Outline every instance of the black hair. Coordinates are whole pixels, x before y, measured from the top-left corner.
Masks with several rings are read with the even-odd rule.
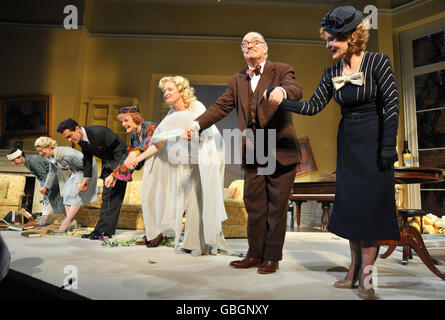
[[[71,131],[75,131],[76,127],[80,127],[78,123],[74,120],[70,118],[68,118],[60,123],[57,129],[57,132],[62,133],[67,129]]]

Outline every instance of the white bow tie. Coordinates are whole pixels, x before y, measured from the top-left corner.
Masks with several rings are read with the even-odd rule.
[[[341,76],[332,78],[332,81],[334,86],[336,90],[338,90],[343,87],[346,83],[350,83],[355,85],[362,86],[364,81],[364,77],[363,72],[358,72],[360,73],[356,73],[349,76]]]

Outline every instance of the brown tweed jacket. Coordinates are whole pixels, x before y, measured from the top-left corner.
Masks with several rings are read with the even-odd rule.
[[[279,163],[284,166],[300,163],[301,155],[295,131],[290,113],[270,104],[263,96],[264,91],[271,86],[280,86],[286,90],[287,98],[293,100],[298,100],[302,98],[302,87],[295,82],[294,69],[289,65],[281,63],[266,61],[262,75],[258,84],[250,99],[249,98],[249,92],[250,80],[245,69],[232,76],[225,92],[208,110],[196,119],[200,126],[201,130],[204,130],[224,117],[235,107],[237,111],[239,129],[243,132],[248,126],[250,118],[250,113],[252,104],[255,109],[260,128],[265,129],[276,129],[276,158]],[[243,139],[243,144],[242,148],[243,156],[243,163],[245,158],[245,139]]]

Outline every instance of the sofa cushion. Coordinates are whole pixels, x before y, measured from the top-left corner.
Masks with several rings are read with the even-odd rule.
[[[14,210],[18,207],[18,203],[17,199],[9,199],[5,198],[7,199],[0,199],[0,206],[15,206]]]
[[[135,205],[135,211],[137,206],[140,210],[141,198],[140,194],[142,181],[134,181],[127,183],[123,204],[124,205],[131,206]],[[103,179],[99,179],[97,183],[97,190],[98,192],[96,201],[86,205],[83,205],[87,208],[100,208],[102,204]],[[134,210],[129,207],[129,210]]]
[[[224,221],[222,225],[223,233],[225,238],[247,238],[247,229],[245,225],[237,225],[225,224]]]
[[[223,194],[224,200],[234,199],[234,196],[236,196],[237,190],[237,188],[224,188],[223,190]]]
[[[232,197],[232,199],[241,200],[243,200],[244,183],[244,179],[233,180],[232,182],[229,187],[229,188],[234,189],[236,190],[235,194]]]
[[[141,211],[141,205],[127,204],[123,204],[122,207],[121,211],[132,212],[137,212]]]
[[[233,207],[245,207],[244,202],[243,200],[229,199],[224,199],[224,203],[226,206]]]
[[[102,179],[98,179],[97,182],[97,200],[87,205],[88,206],[95,208],[100,208],[102,204],[102,197],[103,185],[103,181]]]
[[[142,181],[132,181],[131,183],[126,186],[131,189],[129,191],[128,204],[133,205],[141,205],[141,189]]]
[[[20,197],[24,195],[24,189],[26,181],[26,177],[24,175],[6,174],[0,174],[0,181],[8,181],[9,185],[6,198],[9,199],[14,200],[18,203],[20,199]]]
[[[120,212],[117,228],[122,229],[145,230],[145,225],[144,225],[141,207],[136,205],[123,205]],[[89,208],[84,205],[80,209],[75,218],[79,224],[85,227],[95,227],[99,219],[100,215],[100,208]]]
[[[100,205],[95,202],[81,206],[89,209],[100,209],[101,207],[101,205]]]
[[[24,190],[26,179],[25,175],[13,174],[8,174],[0,174],[0,181],[7,181],[9,184],[6,197],[4,199],[0,198],[0,218],[3,218],[8,212],[13,210],[17,210],[21,203],[22,197],[24,194]]]
[[[6,199],[9,186],[9,181],[0,181],[0,199]]]

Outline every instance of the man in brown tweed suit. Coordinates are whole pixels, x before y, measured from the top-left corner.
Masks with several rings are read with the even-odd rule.
[[[191,127],[184,128],[190,139],[191,131],[204,130],[224,117],[234,108],[237,110],[239,129],[243,132],[253,132],[251,141],[248,134],[244,134],[242,140],[242,166],[245,172],[244,201],[248,214],[248,223],[247,228],[249,249],[245,259],[233,261],[229,264],[235,268],[243,268],[258,267],[258,273],[274,273],[278,268],[278,261],[282,259],[282,251],[286,229],[288,200],[296,173],[296,166],[300,160],[300,152],[291,115],[278,107],[284,98],[299,100],[302,96],[302,88],[296,83],[293,68],[288,65],[267,60],[268,47],[262,35],[255,32],[249,32],[243,38],[241,48],[248,67],[232,76],[225,92],[207,111],[197,118]],[[260,156],[272,152],[273,159],[268,158],[268,164],[260,160]],[[276,139],[271,146],[266,137],[271,134],[276,134]],[[270,94],[269,99],[264,98],[266,90],[272,86],[276,87]],[[265,174],[260,171],[266,167],[275,169],[271,172]],[[258,154],[258,149],[262,149],[266,150]],[[253,161],[249,161],[253,153]]]

